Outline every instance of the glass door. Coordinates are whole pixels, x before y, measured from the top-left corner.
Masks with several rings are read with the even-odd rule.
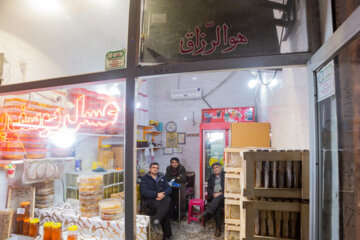
[[[310,234],[309,239],[360,239],[360,181],[360,93],[360,27],[358,23],[360,18],[360,6],[338,29],[331,37],[314,55],[308,63],[311,85],[310,93],[312,104],[312,120],[313,124],[310,129],[311,143],[310,179],[311,183],[310,206]]]
[[[204,130],[203,133],[204,140],[203,143],[203,150],[204,154],[203,155],[205,178],[206,183],[204,186],[204,191],[206,195],[207,189],[206,190],[207,185],[207,181],[209,177],[213,172],[211,165],[216,162],[220,162],[222,166],[223,164],[223,158],[224,150],[226,142],[225,135],[225,130]]]

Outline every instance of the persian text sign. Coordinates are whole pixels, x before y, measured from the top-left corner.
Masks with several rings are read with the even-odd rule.
[[[179,46],[179,50],[181,55],[187,54],[196,55],[200,55],[204,56],[213,54],[219,48],[222,54],[228,53],[234,51],[239,44],[248,44],[248,40],[246,36],[245,36],[239,32],[234,36],[228,36],[229,26],[225,23],[221,25],[215,25],[214,21],[210,21],[205,23],[205,28],[214,28],[216,39],[206,41],[206,33],[201,31],[200,27],[196,26],[193,32],[186,33],[184,37],[180,39]]]
[[[319,102],[335,94],[335,78],[334,67],[334,63],[335,62],[331,61],[317,72],[317,84],[318,102]]]
[[[125,68],[125,59],[126,55],[125,53],[125,49],[121,50],[108,52],[106,55],[105,64],[105,69],[108,70],[118,69]]]
[[[254,122],[254,107],[235,107],[233,108],[228,108],[206,109],[202,109],[202,123],[207,123],[234,122]]]

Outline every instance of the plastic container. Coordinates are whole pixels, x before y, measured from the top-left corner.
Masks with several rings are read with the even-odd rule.
[[[62,240],[62,227],[61,223],[53,223],[52,225],[51,236],[51,240]]]
[[[12,160],[20,160],[24,158],[24,156],[25,152],[23,150],[19,149],[2,149],[1,154],[1,155],[3,159]]]
[[[29,159],[39,159],[46,158],[47,153],[47,149],[26,149],[26,158]]]
[[[53,222],[46,222],[45,224],[44,222],[43,233],[43,240],[52,240],[52,228]]]
[[[31,149],[47,149],[47,140],[35,138],[31,139],[26,139],[23,141],[26,145],[26,148]]]
[[[43,181],[45,182],[40,182],[35,184],[36,188],[37,191],[41,189],[54,188],[55,186],[55,182],[53,181]]]
[[[76,225],[72,225],[68,227],[67,235],[67,239],[70,240],[77,240],[78,238],[78,227]]]
[[[30,222],[29,236],[34,237],[38,236],[39,234],[39,219],[37,218],[33,218],[35,219],[31,219]]]
[[[124,207],[124,201],[120,199],[106,199],[99,202],[99,210],[101,219],[106,220],[115,220],[120,218],[123,214],[124,210],[123,205]]]
[[[23,229],[23,230],[22,234],[27,236],[29,235],[30,223],[30,217],[26,217],[28,218],[24,218]]]

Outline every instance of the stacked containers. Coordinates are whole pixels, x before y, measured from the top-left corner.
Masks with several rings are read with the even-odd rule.
[[[38,208],[48,208],[53,206],[54,204],[55,196],[54,181],[44,181],[46,182],[36,183],[36,188],[35,207]]]
[[[81,208],[81,215],[84,217],[92,217],[98,215],[99,206],[99,202],[103,196],[103,176],[99,174],[83,174],[78,177],[78,181],[79,197]]]
[[[108,220],[106,221],[116,220],[123,216],[124,208],[123,209],[124,203],[125,202],[121,199],[109,198],[111,199],[105,199],[99,202],[100,216],[102,220]]]

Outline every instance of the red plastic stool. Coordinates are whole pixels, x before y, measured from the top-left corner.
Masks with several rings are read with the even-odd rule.
[[[189,203],[188,212],[188,223],[189,225],[191,221],[199,221],[198,217],[196,217],[204,212],[204,200],[202,199],[190,199]],[[194,206],[200,206],[200,213],[193,213],[192,208]],[[202,223],[203,224],[204,224],[203,220]]]

